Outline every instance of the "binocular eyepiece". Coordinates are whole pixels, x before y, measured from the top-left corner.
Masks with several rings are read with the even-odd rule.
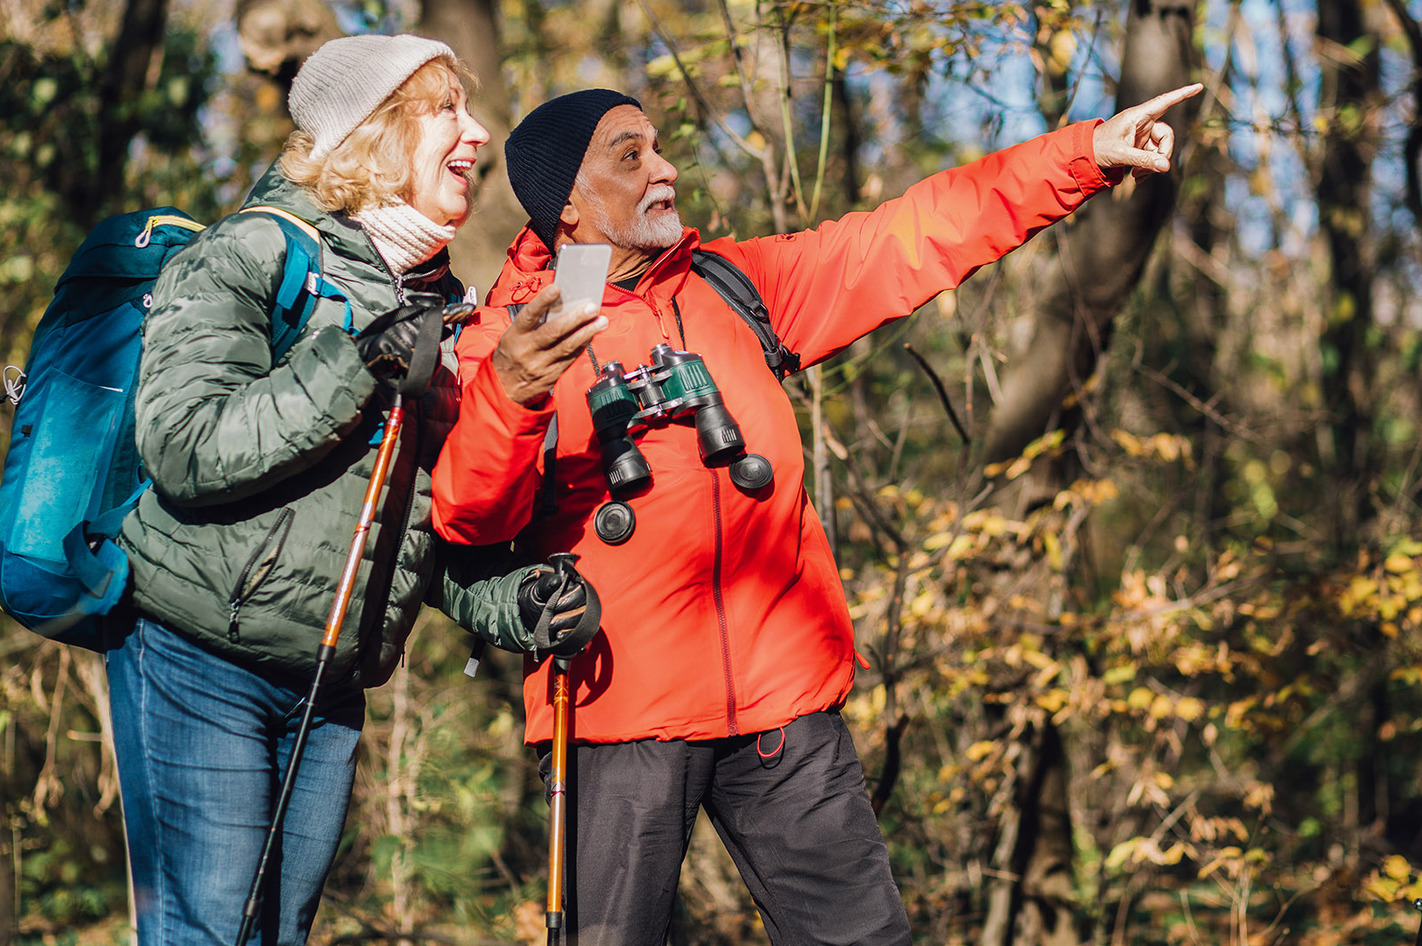
[[[612,360],[603,366],[598,381],[586,391],[586,398],[592,417],[595,432],[601,447],[604,472],[611,491],[615,494],[635,490],[651,478],[651,468],[630,436],[629,425],[641,407],[625,379],[621,363]]]
[[[651,478],[651,468],[629,434],[634,428],[693,415],[700,457],[708,466],[733,457],[731,472],[733,481],[743,489],[756,490],[771,482],[770,463],[758,455],[746,455],[744,437],[724,402],[701,356],[660,344],[651,349],[650,364],[625,372],[619,361],[604,364],[598,380],[587,390],[586,397],[603,455],[603,466],[610,489],[615,493],[633,491]]]

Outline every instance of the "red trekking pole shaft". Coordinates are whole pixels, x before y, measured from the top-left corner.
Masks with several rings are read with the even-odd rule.
[[[555,946],[564,920],[563,906],[566,838],[566,793],[568,732],[570,711],[569,658],[555,657],[553,663],[553,700],[554,720],[550,774],[550,809],[549,874],[546,910],[547,940],[548,946]]]
[[[245,946],[260,909],[268,864],[286,812],[311,726],[320,687],[329,662],[335,651],[378,503],[398,441],[404,413],[402,396],[397,391],[390,411],[349,550],[317,653],[317,663],[269,829],[244,910],[236,946]]]

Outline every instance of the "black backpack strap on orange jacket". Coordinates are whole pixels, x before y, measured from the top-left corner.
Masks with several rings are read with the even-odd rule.
[[[692,270],[702,277],[752,329],[761,343],[768,367],[780,381],[799,370],[800,360],[798,353],[792,352],[781,342],[770,321],[767,308],[759,292],[747,276],[730,261],[719,255],[698,247],[692,251]]]

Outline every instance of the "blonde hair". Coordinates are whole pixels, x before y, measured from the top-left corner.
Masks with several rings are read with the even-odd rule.
[[[380,206],[409,198],[413,177],[412,160],[420,131],[413,118],[441,107],[452,81],[477,91],[477,79],[464,64],[443,55],[421,66],[335,148],[321,158],[311,159],[314,137],[298,129],[288,137],[279,161],[287,179],[307,190],[313,202],[324,211],[351,214],[370,207]]]

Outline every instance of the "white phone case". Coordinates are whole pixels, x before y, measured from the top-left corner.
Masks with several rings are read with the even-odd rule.
[[[611,246],[607,244],[576,244],[568,243],[559,248],[554,283],[561,290],[561,304],[549,314],[548,318],[553,319],[576,310],[579,305],[590,303],[601,305],[611,257]]]

